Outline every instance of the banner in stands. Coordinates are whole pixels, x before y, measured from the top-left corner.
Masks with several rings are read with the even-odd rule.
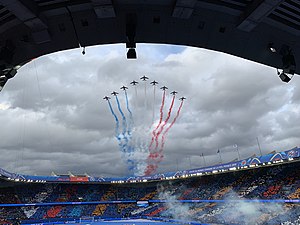
[[[61,176],[34,176],[11,173],[5,170],[0,169],[0,175],[3,177],[19,182],[19,181],[34,182],[98,182],[96,183],[102,182],[106,183],[115,182],[142,182],[172,178],[172,179],[177,178],[184,176],[194,176],[200,175],[204,173],[212,173],[215,171],[229,171],[227,170],[249,167],[252,165],[258,165],[267,164],[281,160],[286,161],[294,159],[298,159],[300,155],[300,148],[296,147],[289,150],[276,153],[277,152],[257,157],[252,157],[239,161],[222,164],[200,168],[189,170],[185,170],[173,172],[169,172],[162,174],[156,174],[152,176],[125,177],[117,178],[87,177],[77,177],[65,175]]]
[[[71,175],[70,180],[72,182],[88,182],[89,181],[88,177],[78,177],[76,176],[72,177]]]

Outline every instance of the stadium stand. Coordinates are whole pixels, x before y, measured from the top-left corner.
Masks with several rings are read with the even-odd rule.
[[[182,219],[192,221],[200,221],[204,223],[239,224],[252,224],[254,218],[257,224],[277,224],[297,221],[300,216],[299,198],[300,194],[300,177],[299,168],[300,162],[294,162],[285,164],[263,167],[220,174],[172,180],[166,180],[153,182],[116,184],[82,183],[47,183],[43,184],[27,183],[9,183],[10,187],[0,187],[0,204],[22,203],[26,204],[35,203],[57,203],[62,205],[44,206],[0,207],[0,220],[2,224],[25,220],[39,220],[55,218],[77,218],[94,216],[104,218],[119,218],[133,216],[141,216]],[[143,208],[137,207],[136,200],[150,201],[149,205]],[[63,205],[67,202],[91,202],[91,204],[75,205]],[[297,200],[299,203],[291,202],[271,202],[277,200]],[[190,200],[190,203],[172,202],[176,200]],[[98,204],[100,201],[110,201],[106,204]],[[158,200],[170,200],[163,204]],[[134,200],[128,204],[121,201]],[[115,204],[108,204],[114,201],[120,201]],[[266,199],[270,202],[258,202]],[[249,200],[258,200],[253,203]],[[239,200],[235,202],[231,200]]]

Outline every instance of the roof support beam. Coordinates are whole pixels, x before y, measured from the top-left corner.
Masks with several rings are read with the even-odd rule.
[[[36,3],[31,0],[0,0],[0,3],[4,6],[20,20],[27,26],[29,27],[32,32],[32,36],[34,41],[39,44],[42,43],[50,41],[50,36],[48,32],[48,28],[47,24],[39,17],[38,5],[37,7]]]
[[[94,7],[94,10],[98,18],[111,18],[116,17],[115,10],[113,4],[111,0],[91,0],[92,3]]]
[[[253,30],[258,24],[281,4],[285,0],[255,0],[248,8],[248,10],[242,15],[242,19],[238,22],[237,28],[243,31],[249,32]]]
[[[176,18],[185,19],[189,19],[191,16],[194,10],[194,7],[197,1],[195,0],[177,0],[175,6],[173,10],[172,16]]]

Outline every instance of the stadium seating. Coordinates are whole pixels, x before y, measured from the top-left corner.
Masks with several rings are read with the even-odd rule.
[[[184,179],[136,184],[54,184],[19,184],[9,188],[0,188],[0,203],[29,203],[52,202],[80,202],[134,200],[154,200],[158,199],[177,200],[223,200],[227,202],[167,203],[153,203],[143,208],[138,207],[135,203],[125,204],[98,204],[82,205],[34,206],[18,208],[0,208],[0,225],[13,221],[28,219],[36,220],[54,218],[76,218],[98,216],[104,218],[113,217],[144,216],[174,218],[195,221],[200,221],[204,223],[247,224],[251,224],[253,218],[261,224],[275,224],[299,220],[300,214],[300,204],[287,203],[283,204],[275,203],[250,203],[246,201],[251,199],[262,200],[291,199],[300,199],[300,185],[299,162],[294,163],[221,174]],[[238,203],[230,202],[228,200],[243,200]],[[254,214],[248,214],[252,210]]]

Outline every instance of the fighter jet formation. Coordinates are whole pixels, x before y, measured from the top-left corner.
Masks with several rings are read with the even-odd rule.
[[[172,91],[169,96],[167,92],[168,87],[164,86],[159,87],[162,91],[162,97],[160,107],[157,111],[158,113],[157,120],[155,120],[155,88],[159,83],[158,81],[154,80],[148,83],[148,77],[144,75],[139,79],[143,81],[145,89],[145,99],[146,97],[146,90],[147,84],[153,86],[153,92],[154,96],[153,103],[153,110],[151,130],[149,130],[149,141],[146,148],[148,155],[144,161],[145,165],[143,171],[143,175],[150,175],[156,172],[160,163],[164,157],[164,148],[167,135],[169,131],[173,126],[180,115],[181,110],[183,106],[183,102],[187,99],[184,97],[179,98],[180,102],[177,110],[174,115],[173,110],[176,100],[177,91]],[[124,85],[119,88],[124,91],[127,113],[121,109],[126,107],[121,103],[124,101],[119,101],[119,93],[115,91],[111,91],[111,95],[115,97],[116,108],[120,113],[116,113],[112,104],[113,102],[109,96],[104,96],[103,99],[108,102],[109,109],[115,120],[115,134],[120,150],[124,154],[124,158],[128,166],[129,171],[135,174],[139,163],[132,159],[131,155],[141,147],[142,143],[133,145],[132,141],[133,135],[135,112],[131,110],[131,105],[128,98],[127,91],[130,95],[130,88]],[[129,84],[136,88],[135,90],[137,96],[137,86],[140,83],[134,80]],[[171,102],[169,108],[166,107],[166,97],[171,96]],[[119,118],[118,114],[122,117]]]

